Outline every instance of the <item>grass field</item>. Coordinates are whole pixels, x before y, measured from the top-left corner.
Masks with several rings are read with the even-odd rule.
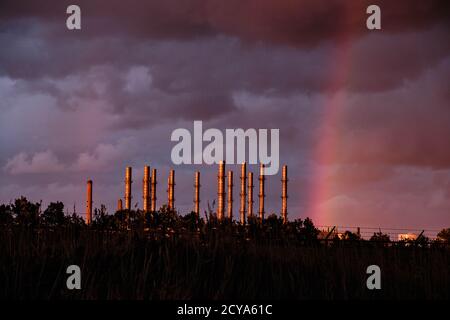
[[[314,241],[272,241],[259,237],[249,238],[230,233],[229,226],[214,227],[205,232],[190,232],[176,233],[161,229],[148,232],[99,230],[83,227],[25,228],[16,226],[0,229],[0,298],[5,299],[233,299],[328,299],[450,299],[450,251],[448,246],[385,245],[364,241],[332,241],[327,245]],[[366,267],[372,264],[379,264],[382,274],[382,290],[368,290],[366,286]],[[66,267],[73,264],[80,265],[82,278],[82,290],[67,290],[66,285]]]

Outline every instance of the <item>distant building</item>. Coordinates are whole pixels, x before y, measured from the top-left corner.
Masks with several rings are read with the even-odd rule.
[[[418,235],[411,233],[404,233],[402,234],[398,234],[398,241],[413,241],[417,240],[418,236]]]

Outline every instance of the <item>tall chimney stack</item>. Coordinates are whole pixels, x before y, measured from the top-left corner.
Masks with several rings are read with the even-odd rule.
[[[118,199],[117,210],[118,211],[122,211],[123,209],[122,199]]]
[[[91,224],[92,218],[92,180],[88,180],[87,183],[87,192],[86,211],[86,224],[89,225]]]
[[[287,214],[288,216],[287,209],[287,200],[288,196],[287,191],[287,184],[288,180],[287,173],[287,167],[285,164],[282,168],[282,208],[281,212],[283,223],[287,223]]]
[[[253,187],[253,174],[254,173],[250,172],[248,174],[248,205],[247,203],[248,209],[248,217],[253,217]]]
[[[232,220],[233,216],[233,171],[229,170],[227,176],[228,183],[227,198],[227,216],[230,221]]]
[[[217,215],[218,220],[222,220],[224,215],[225,199],[225,169],[225,163],[224,161],[220,161],[219,165],[218,176],[218,198]]]
[[[175,176],[175,171],[172,169],[171,169],[169,174],[168,183],[168,209],[170,210],[174,210],[174,194]]]
[[[150,168],[149,166],[145,166],[144,168],[143,185],[143,211],[146,212],[144,213],[149,212],[150,206]]]
[[[264,219],[264,197],[265,199],[264,184],[265,179],[264,172],[264,164],[262,164],[260,165],[259,184],[259,218],[262,222]]]
[[[198,218],[199,218],[200,212],[200,172],[198,171],[195,172],[194,191],[194,211],[197,217]]]
[[[151,183],[151,211],[154,212],[156,211],[156,190],[157,178],[157,170],[155,169],[152,170]]]
[[[246,214],[246,164],[244,161],[241,166],[241,174],[240,178],[241,182],[240,195],[240,222],[243,226],[245,224]]]
[[[125,182],[125,210],[130,210],[131,208],[131,202],[132,196],[131,192],[132,176],[132,168],[130,167],[126,167]]]

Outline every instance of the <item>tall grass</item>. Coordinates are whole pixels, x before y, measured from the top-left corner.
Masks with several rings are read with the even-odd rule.
[[[450,299],[450,250],[444,246],[384,246],[366,242],[333,241],[331,245],[294,240],[270,241],[265,238],[249,237],[247,230],[244,237],[234,234],[224,226],[212,227],[206,232],[188,231],[172,235],[169,230],[143,232],[134,230],[98,230],[82,227],[29,228],[18,226],[0,227],[0,299],[243,299]],[[366,267],[372,264],[380,265],[382,273],[382,290],[367,290],[366,285]],[[79,265],[82,273],[82,290],[68,290],[66,286],[66,268],[73,264]]]

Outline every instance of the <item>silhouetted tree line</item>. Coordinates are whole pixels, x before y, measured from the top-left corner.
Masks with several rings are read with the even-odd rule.
[[[189,234],[193,234],[201,238],[209,237],[213,234],[223,236],[233,236],[243,241],[252,239],[265,240],[285,242],[318,243],[320,231],[315,227],[311,219],[296,219],[285,224],[279,216],[272,214],[262,221],[256,216],[248,217],[248,221],[246,226],[228,219],[218,220],[213,209],[208,204],[208,210],[204,212],[204,217],[199,217],[193,212],[185,215],[181,215],[164,205],[156,212],[145,212],[138,210],[123,210],[117,211],[113,214],[108,214],[105,206],[101,205],[99,209],[95,208],[91,225],[86,225],[85,220],[74,212],[72,214],[64,213],[64,204],[60,202],[51,202],[46,209],[42,212],[42,203],[32,203],[22,196],[12,203],[0,205],[0,226],[9,227],[42,228],[51,229],[72,228],[102,231],[134,231],[144,233],[149,233],[163,237],[174,237]],[[335,235],[330,239],[326,239],[326,243],[347,242],[365,242],[359,234],[347,231],[339,237]],[[370,238],[370,242],[385,246],[391,243],[390,236],[379,231]],[[450,243],[450,228],[441,231],[438,235],[437,243]],[[413,243],[423,245],[430,243],[429,239],[423,236]],[[400,242],[404,244],[412,241]]]
[[[64,214],[64,204],[61,202],[51,202],[46,209],[42,212],[41,208],[43,203],[33,203],[29,201],[24,197],[16,199],[12,204],[4,204],[0,205],[0,225],[5,226],[19,226],[32,228],[41,226],[52,227],[57,227],[71,225],[84,225],[84,220],[76,214],[68,215]]]

